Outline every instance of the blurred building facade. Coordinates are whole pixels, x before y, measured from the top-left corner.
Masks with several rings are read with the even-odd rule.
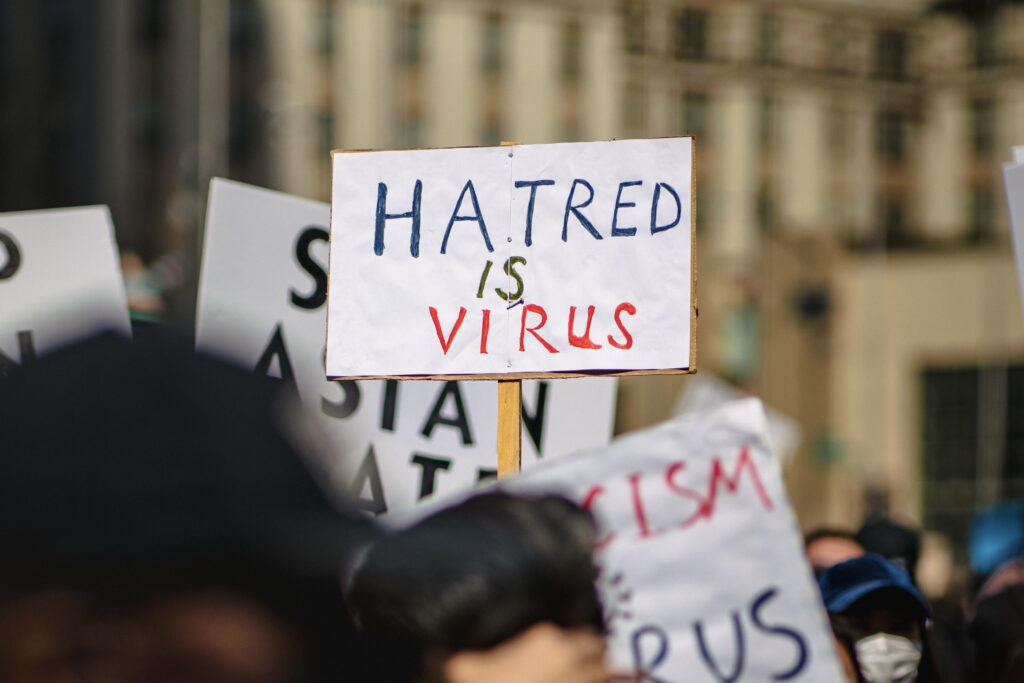
[[[804,523],[857,523],[861,514],[878,507],[961,538],[965,516],[975,505],[1024,490],[1024,419],[1024,337],[1003,201],[999,165],[1024,138],[1024,7],[1007,4],[994,13],[966,16],[917,0],[14,0],[0,5],[1,87],[25,96],[1,100],[0,210],[100,201],[112,204],[122,244],[151,253],[168,248],[197,249],[206,182],[215,173],[321,200],[329,198],[329,150],[477,145],[513,140],[529,143],[693,134],[698,141],[699,366],[758,394],[803,425],[803,446],[787,472],[792,496]],[[622,384],[619,429],[631,429],[669,417],[686,377],[631,378]],[[34,129],[28,120],[48,111],[66,118]]]
[[[697,138],[700,301],[699,355],[701,368],[727,377],[802,423],[804,445],[788,472],[791,491],[804,523],[856,524],[861,514],[882,509],[962,538],[966,517],[975,505],[1024,490],[1024,457],[1015,418],[1024,407],[1024,338],[1002,193],[1000,164],[1024,135],[1024,8],[1009,6],[978,18],[943,12],[922,1],[774,0],[518,0],[261,0],[272,52],[271,184],[297,194],[328,197],[328,148],[428,147],[692,134]],[[623,383],[619,428],[631,429],[668,417],[686,378],[633,378]]]

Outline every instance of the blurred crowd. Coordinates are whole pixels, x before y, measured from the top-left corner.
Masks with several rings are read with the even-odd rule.
[[[921,546],[920,532],[884,518],[871,518],[857,531],[821,528],[808,533],[805,538],[807,557],[816,575],[840,653],[850,681],[906,681],[955,683],[1024,681],[1024,501],[1014,500],[980,510],[975,517],[969,546],[970,574],[967,584],[929,601],[917,583]]]
[[[134,682],[249,683],[379,682],[406,683],[595,683],[615,680],[656,681],[642,672],[612,671],[606,662],[605,623],[593,555],[598,530],[590,514],[562,497],[481,493],[400,529],[389,529],[356,512],[353,505],[322,488],[293,398],[274,381],[192,352],[188,346],[151,332],[132,343],[110,334],[84,341],[10,372],[0,383],[0,522],[5,552],[0,567],[0,681],[14,683]],[[883,518],[870,518],[857,532],[823,528],[806,536],[806,548],[849,682],[1024,682],[1024,504],[1011,502],[979,512],[971,535],[971,586],[957,596],[928,601],[915,579],[922,548],[918,532]]]

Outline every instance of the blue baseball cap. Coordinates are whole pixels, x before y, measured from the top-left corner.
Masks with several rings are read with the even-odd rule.
[[[913,583],[908,573],[902,568],[880,555],[870,553],[845,561],[828,568],[819,577],[819,585],[828,613],[841,614],[863,597],[882,589],[897,589],[907,593],[922,610],[925,616],[930,616],[930,609],[925,598]]]

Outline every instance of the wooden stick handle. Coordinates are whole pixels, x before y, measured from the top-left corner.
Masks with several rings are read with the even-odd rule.
[[[498,428],[497,432],[498,450],[498,478],[517,473],[521,470],[521,393],[522,385],[521,380],[498,380]]]
[[[498,465],[498,477],[502,478],[517,473],[521,470],[521,393],[522,385],[521,380],[498,380],[498,427],[497,431]],[[500,146],[513,146],[518,143],[514,141],[502,141]]]

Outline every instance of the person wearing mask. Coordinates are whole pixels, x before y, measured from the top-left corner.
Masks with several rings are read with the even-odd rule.
[[[597,573],[592,557],[597,532],[591,515],[575,504],[557,496],[514,496],[502,493],[478,495],[432,515],[373,544],[349,580],[348,600],[354,619],[364,633],[394,643],[397,651],[413,653],[414,679],[420,683],[602,683],[610,678],[604,663],[604,614],[595,583]]]
[[[933,683],[940,680],[931,659],[927,627],[930,611],[926,600],[902,568],[878,555],[871,553],[837,564],[825,570],[819,577],[819,585],[837,640],[847,651],[862,679],[868,683]]]
[[[338,577],[352,550],[378,536],[373,524],[327,498],[291,440],[283,397],[273,382],[213,358],[195,355],[189,345],[152,335],[142,343],[107,335],[82,342],[17,369],[0,382],[0,655],[0,683],[182,683],[347,683],[403,680],[388,673],[388,659],[357,633],[347,615]]]

